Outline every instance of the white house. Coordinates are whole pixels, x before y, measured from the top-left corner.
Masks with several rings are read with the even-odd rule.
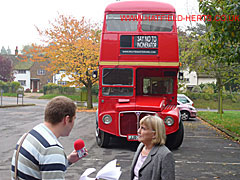
[[[30,89],[30,69],[15,69],[14,72],[14,77],[16,78],[13,80],[19,82],[24,89],[25,92],[26,89]]]
[[[71,82],[70,78],[72,77],[70,75],[66,75],[66,71],[64,70],[59,71],[56,75],[55,73],[53,76],[53,83],[60,85],[67,85],[68,82]]]
[[[198,74],[194,71],[189,72],[189,69],[185,69],[187,70],[181,70],[182,73],[183,71],[183,73],[185,88],[190,89],[192,89],[194,86],[202,84],[211,83],[213,82],[216,83],[216,79],[213,77],[212,77],[209,75],[202,73]]]
[[[31,76],[30,69],[32,66],[34,62],[33,62],[29,60],[24,60],[21,56],[11,55],[7,55],[8,58],[12,61],[13,65],[14,80],[14,81],[19,82],[24,89],[24,91],[31,88],[30,84],[30,80]]]

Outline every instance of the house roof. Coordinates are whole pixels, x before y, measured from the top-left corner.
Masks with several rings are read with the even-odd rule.
[[[12,61],[13,65],[13,69],[16,70],[29,70],[32,66],[35,63],[32,61],[28,59],[30,58],[25,58],[24,56],[18,55],[19,56],[11,55],[1,55],[6,57],[8,58]]]

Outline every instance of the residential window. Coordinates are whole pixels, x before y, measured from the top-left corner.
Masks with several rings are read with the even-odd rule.
[[[26,74],[26,70],[18,70],[18,74]]]
[[[21,86],[26,86],[26,80],[18,80],[18,82],[19,82]]]
[[[42,69],[38,69],[37,71],[37,75],[45,75],[46,74],[46,70]]]
[[[185,82],[189,83],[190,81],[190,79],[188,78],[184,78]]]

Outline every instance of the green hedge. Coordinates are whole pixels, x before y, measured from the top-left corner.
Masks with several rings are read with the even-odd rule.
[[[61,94],[72,95],[76,94],[76,89],[73,87],[65,87],[57,85],[53,83],[49,83],[43,87],[43,92],[45,95],[48,94]]]
[[[218,101],[218,93],[198,93],[188,92],[186,93],[185,93],[189,98],[193,100],[200,99],[209,100]],[[228,100],[228,99],[235,103],[236,102],[240,101],[240,94],[235,93],[233,94],[223,94],[222,97],[223,95],[223,100]]]
[[[21,86],[19,82],[11,81],[13,82],[6,82],[0,81],[0,89],[3,89],[4,93],[16,93],[17,91]]]
[[[51,94],[68,95],[77,95],[79,96],[81,101],[87,101],[87,93],[86,89],[79,90],[75,90],[77,89],[73,87],[65,87],[57,85],[53,83],[50,83],[48,84],[43,87],[43,91],[44,95]]]

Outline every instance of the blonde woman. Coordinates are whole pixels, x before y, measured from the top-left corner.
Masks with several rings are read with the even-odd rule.
[[[173,155],[169,149],[165,145],[166,139],[165,126],[163,121],[160,117],[156,116],[152,116],[148,115],[141,119],[140,123],[140,127],[138,130],[138,141],[142,143],[140,143],[136,152],[131,166],[131,180],[175,180],[175,162],[173,158]]]

